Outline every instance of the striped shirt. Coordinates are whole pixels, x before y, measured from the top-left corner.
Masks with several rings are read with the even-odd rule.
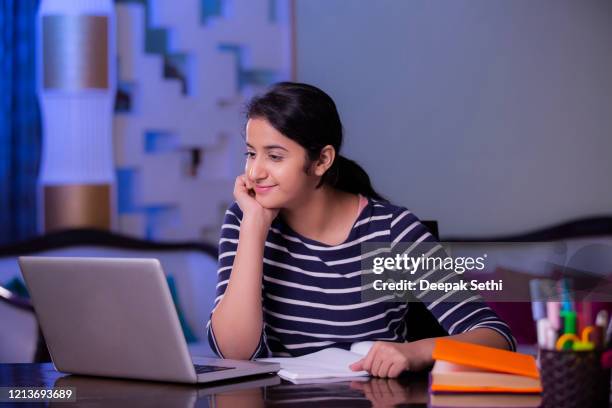
[[[400,242],[436,242],[436,240],[414,214],[405,208],[368,198],[368,203],[360,213],[344,243],[332,246],[305,237],[295,232],[279,216],[273,221],[265,241],[262,290],[263,327],[259,343],[251,358],[304,355],[329,347],[349,348],[352,343],[360,340],[403,342],[411,328],[406,325],[405,316],[411,302],[386,302],[378,300],[364,301],[361,296],[362,284],[362,261],[361,244],[387,242],[393,245]],[[507,340],[511,349],[516,351],[516,344],[509,328],[482,300],[480,296],[470,291],[417,291],[415,295],[450,335],[485,327],[497,331]],[[213,311],[222,299],[230,277],[238,242],[242,212],[235,202],[226,212],[219,245],[218,280]],[[426,280],[452,282],[458,278],[457,273],[433,269]],[[213,351],[223,358],[209,320],[207,327],[207,336]]]

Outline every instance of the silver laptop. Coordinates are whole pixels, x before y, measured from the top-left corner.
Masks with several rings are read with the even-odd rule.
[[[187,346],[160,262],[155,259],[95,258],[61,257],[20,257],[18,261],[54,365],[57,370],[65,373],[187,383],[199,383],[252,375],[277,372],[280,368],[278,363],[255,362],[190,356]]]

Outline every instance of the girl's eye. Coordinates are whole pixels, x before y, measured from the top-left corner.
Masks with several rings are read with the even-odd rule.
[[[282,156],[274,155],[269,155],[270,158],[274,161],[278,161],[282,160]]]
[[[243,154],[248,158],[253,158],[255,154],[254,152],[247,152]]]

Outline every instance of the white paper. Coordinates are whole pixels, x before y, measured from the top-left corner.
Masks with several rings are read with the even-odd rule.
[[[348,367],[362,358],[369,350],[374,342],[360,342],[352,344],[351,351],[338,348],[329,348],[313,353],[298,357],[268,358],[258,359],[258,361],[276,362],[281,364],[281,369],[278,373],[279,376],[290,381],[326,378],[347,378],[367,376],[370,375],[365,371],[353,371]]]

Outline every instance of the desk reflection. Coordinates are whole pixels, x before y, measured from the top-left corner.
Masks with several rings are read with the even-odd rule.
[[[363,392],[365,397],[371,402],[373,407],[390,407],[407,404],[427,404],[428,400],[428,383],[425,381],[416,381],[408,385],[402,385],[398,380],[373,378],[369,381],[364,383],[360,382],[352,382],[350,386]]]
[[[316,384],[294,384],[284,381],[276,376],[262,376],[207,384],[191,385],[70,375],[57,372],[51,364],[0,364],[0,386],[72,387],[76,389],[77,402],[65,403],[50,402],[49,406],[94,407],[110,406],[115,407],[146,407],[150,406],[239,408],[244,407],[310,407],[314,405],[318,408],[331,407],[388,407],[397,406],[426,407],[428,399],[428,389],[427,376],[409,375],[394,379],[365,378],[358,380]]]
[[[265,397],[266,406],[310,407],[315,405],[319,408],[326,407],[387,407],[408,406],[415,407],[426,406],[428,401],[428,383],[426,377],[420,376],[409,376],[396,379],[390,379],[370,378],[366,380],[356,380],[345,382],[318,384],[303,384],[297,385],[285,382],[278,386],[268,388]]]
[[[228,381],[218,382],[212,385],[190,385],[132,380],[111,379],[72,375],[57,378],[53,387],[74,387],[76,391],[77,401],[70,406],[84,406],[91,407],[102,406],[125,407],[148,407],[152,406],[186,408],[199,406],[234,407],[261,407],[265,406],[264,393],[266,387],[277,385],[282,382],[278,376],[252,377],[239,381]],[[50,403],[49,406],[66,407],[65,403]]]
[[[372,378],[365,381],[354,381],[320,384],[294,384],[283,382],[276,376],[260,377],[216,383],[212,385],[189,385],[103,378],[69,375],[57,379],[53,387],[72,387],[76,389],[77,400],[74,406],[95,407],[99,406],[130,407],[165,406],[188,408],[200,406],[212,406],[220,408],[238,408],[274,406],[309,407],[315,404],[319,407],[368,407],[425,406],[428,399],[427,382]],[[65,406],[65,403],[50,403],[50,407]]]

